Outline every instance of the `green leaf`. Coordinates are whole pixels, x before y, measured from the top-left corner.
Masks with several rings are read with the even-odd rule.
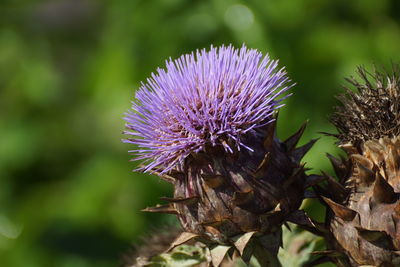
[[[300,267],[305,263],[311,260],[315,256],[310,253],[314,251],[322,249],[323,247],[323,239],[312,234],[306,231],[301,230],[293,224],[290,224],[291,231],[284,227],[283,228],[283,248],[279,249],[278,257],[282,265],[283,266]]]
[[[153,257],[147,266],[154,267],[188,267],[193,266],[199,264],[203,262],[208,262],[207,253],[209,253],[207,248],[201,244],[195,246],[187,245],[181,245],[176,247],[168,253],[164,253]]]

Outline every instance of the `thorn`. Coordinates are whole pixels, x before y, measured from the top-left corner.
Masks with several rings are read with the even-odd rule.
[[[213,266],[216,267],[220,266],[220,265],[228,251],[228,250],[232,247],[228,246],[219,245],[210,250],[211,258]]]
[[[254,191],[250,190],[252,191],[244,192],[234,192],[233,198],[232,201],[237,205],[243,205],[247,203],[251,200],[253,199],[254,195]]]
[[[217,188],[224,184],[224,176],[220,175],[208,174],[201,174],[201,176],[204,180],[207,185],[211,188]]]
[[[181,197],[177,198],[161,197],[160,199],[164,201],[166,201],[172,203],[183,204],[188,205],[192,205],[198,202],[199,201],[199,197],[197,196],[192,196],[194,197],[182,198]]]
[[[166,251],[167,252],[171,251],[172,249],[189,241],[196,237],[198,237],[198,235],[193,233],[186,232],[182,232],[172,243],[170,246]]]
[[[297,180],[304,177],[300,174],[303,173],[304,173],[304,164],[303,164],[298,167],[294,169],[290,177],[283,183],[282,187],[285,189],[289,188],[290,184],[291,185]]]
[[[384,231],[382,231],[370,230],[359,227],[355,227],[360,236],[361,237],[365,240],[377,246],[388,249],[392,249],[393,248],[393,244],[389,235]]]
[[[301,228],[306,230],[316,235],[320,236],[324,236],[324,233],[328,232],[328,230],[324,228],[321,224],[318,223],[313,221],[303,210],[297,210],[290,214],[286,219],[287,221],[295,224]]]
[[[294,150],[292,155],[296,162],[299,162],[303,157],[311,148],[319,139],[319,138],[315,139],[312,139],[311,141],[304,145]]]
[[[305,188],[311,187],[320,183],[326,180],[326,178],[320,175],[310,175],[306,177],[305,182]]]
[[[284,223],[283,223],[285,227],[290,231],[288,232],[292,232],[292,230],[289,224],[285,221]]]
[[[328,205],[332,210],[336,216],[344,220],[345,221],[352,221],[357,214],[357,212],[342,205],[335,202],[328,198],[322,196],[322,198]]]
[[[162,174],[160,173],[164,170],[159,168],[157,169],[152,169],[151,172],[152,174],[156,175],[161,179],[169,183],[173,184],[177,181],[176,180],[182,179],[182,176],[184,176],[184,173],[175,170],[171,170],[168,174],[166,173]],[[144,164],[140,164],[139,167],[142,168],[146,167]]]
[[[178,212],[172,204],[167,204],[165,205],[158,205],[154,207],[149,207],[141,210],[141,211],[153,213],[163,213],[172,214],[176,215],[179,214]]]
[[[270,155],[271,155],[268,151],[264,156],[263,160],[261,162],[254,172],[256,176],[260,171],[266,170],[266,169],[271,158]],[[262,173],[264,173],[263,171]]]
[[[299,140],[303,134],[306,127],[309,121],[307,120],[293,135],[286,139],[283,143],[286,145],[287,151],[291,151],[294,150]]]
[[[270,148],[273,142],[275,136],[276,130],[276,117],[275,120],[268,124],[268,127],[266,131],[266,136],[263,143],[265,149],[266,147],[266,149]]]
[[[375,174],[369,169],[362,164],[360,163],[356,163],[357,169],[357,173],[355,176],[359,177],[361,182],[362,183],[368,186],[375,181]]]
[[[242,256],[244,251],[252,237],[256,232],[252,231],[253,232],[248,232],[240,236],[234,241],[234,245],[238,250],[241,256]]]
[[[273,211],[274,212],[278,212],[282,211],[281,204],[282,203],[278,203],[275,207]]]
[[[347,172],[347,168],[346,167],[344,163],[343,165],[343,161],[336,158],[332,155],[328,153],[326,153],[326,155],[330,161],[334,169],[336,175],[341,179],[345,176],[346,176]]]
[[[377,231],[369,230],[359,227],[355,227],[362,238],[370,242],[373,242],[378,240],[381,238],[386,236],[386,233],[382,231]]]
[[[373,196],[374,200],[378,203],[392,203],[396,202],[397,198],[397,196],[393,188],[382,176],[379,172],[378,173],[377,171],[375,184],[373,190]]]
[[[338,138],[340,136],[338,134],[334,134],[323,131],[321,131],[317,133],[332,137]]]
[[[345,187],[338,182],[332,177],[323,171],[321,171],[324,176],[325,176],[328,183],[329,188],[332,188],[331,192],[335,197],[338,200],[343,200],[348,194],[348,193]]]

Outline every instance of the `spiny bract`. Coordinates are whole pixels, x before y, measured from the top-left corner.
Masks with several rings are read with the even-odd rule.
[[[338,128],[339,132],[338,138],[342,148],[347,152],[349,159],[337,159],[330,156],[331,161],[339,178],[339,183],[332,178],[326,175],[331,188],[322,193],[325,201],[330,208],[327,218],[331,233],[327,240],[333,250],[330,255],[339,266],[400,266],[400,146],[400,93],[399,74],[394,70],[392,74],[384,74],[377,72],[368,75],[364,68],[358,68],[362,83],[350,78],[351,83],[357,87],[357,93],[347,90],[347,95],[340,96],[343,106],[338,108],[332,119],[333,124]]]
[[[285,71],[277,68],[277,61],[272,61],[255,50],[249,50],[244,46],[240,49],[224,46],[183,56],[174,61],[168,61],[166,70],[159,69],[137,93],[138,102],[133,104],[133,110],[126,115],[128,134],[134,137],[125,141],[138,145],[139,149],[133,151],[148,162],[141,171],[152,172],[174,185],[174,198],[163,198],[168,204],[145,209],[150,212],[163,212],[177,215],[185,231],[173,244],[179,244],[196,237],[210,246],[213,263],[216,267],[231,247],[235,247],[247,262],[254,253],[262,258],[265,264],[277,264],[276,255],[281,244],[281,225],[286,220],[296,221],[296,216],[304,216],[298,210],[302,200],[307,177],[300,161],[304,154],[312,147],[313,141],[301,147],[296,148],[305,126],[282,143],[276,136],[276,111],[281,105],[282,95],[290,86]]]

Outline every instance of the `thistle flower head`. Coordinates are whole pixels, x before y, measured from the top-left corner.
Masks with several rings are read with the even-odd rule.
[[[341,144],[350,142],[354,144],[358,144],[368,140],[377,139],[384,137],[388,137],[392,138],[400,135],[400,78],[398,66],[394,66],[391,73],[386,73],[376,70],[372,73],[368,73],[363,67],[359,67],[357,72],[362,81],[359,81],[353,77],[346,79],[357,89],[357,93],[346,88],[346,94],[341,95],[337,98],[342,102],[342,106],[336,107],[336,111],[331,118],[331,122],[335,125],[339,132],[337,136]]]
[[[222,46],[218,48],[211,47],[209,51],[204,50],[182,56],[176,60],[167,60],[165,69],[158,69],[136,93],[136,100],[126,115],[126,134],[132,137],[123,141],[129,143],[136,144],[138,149],[130,151],[138,155],[137,159],[144,159],[146,163],[142,170],[148,172],[155,170],[169,171],[191,154],[205,151],[207,147],[220,147],[229,153],[242,149],[252,150],[241,141],[246,133],[267,124],[273,120],[273,112],[281,106],[280,102],[284,98],[276,99],[290,87],[289,80],[283,68],[278,69],[278,62],[262,55],[258,50],[249,49],[244,46],[239,49],[229,46]]]

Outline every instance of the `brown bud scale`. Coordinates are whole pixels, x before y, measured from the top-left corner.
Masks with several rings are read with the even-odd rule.
[[[340,164],[351,166],[348,177],[338,177],[345,182],[348,193],[345,199],[336,203],[328,199],[327,204],[329,205],[328,218],[331,234],[327,236],[331,248],[343,253],[347,257],[331,257],[340,266],[358,266],[362,265],[383,266],[400,266],[400,256],[397,252],[400,248],[400,216],[395,212],[400,209],[400,171],[397,160],[400,156],[400,138],[382,138],[378,140],[370,140],[361,146],[362,154],[350,154],[349,159]],[[353,211],[357,215],[351,218],[349,210]],[[331,198],[340,192],[336,190]],[[364,167],[360,171],[360,163]]]
[[[245,240],[247,244],[260,244],[273,255],[276,254],[281,243],[281,226],[289,216],[296,217],[295,211],[299,208],[303,199],[307,178],[304,165],[299,162],[303,156],[311,147],[315,140],[301,147],[295,148],[304,130],[305,125],[283,143],[276,137],[276,124],[274,122],[245,135],[243,142],[255,151],[243,149],[229,153],[218,147],[206,147],[205,151],[188,157],[168,175],[174,178],[174,198],[164,198],[171,206],[160,210],[164,212],[176,211],[184,231],[198,235],[198,239],[208,243],[234,247],[238,236],[243,236],[250,233]],[[268,236],[274,241],[262,241]],[[253,239],[259,240],[254,243]]]

